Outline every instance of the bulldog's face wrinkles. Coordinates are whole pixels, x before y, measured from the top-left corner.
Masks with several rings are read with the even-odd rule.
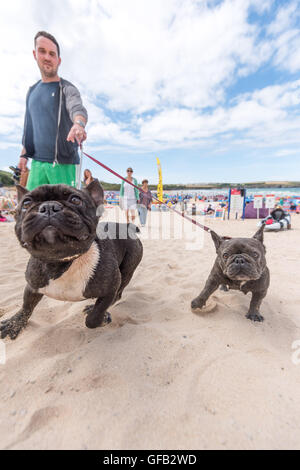
[[[96,205],[88,193],[65,185],[44,185],[30,192],[24,193],[19,203],[16,214],[16,234],[22,246],[27,249],[32,256],[45,261],[56,261],[82,254],[88,250],[95,237],[98,219],[96,215]]]
[[[253,238],[251,239],[233,239],[224,241],[220,246],[219,251],[219,256],[218,258],[220,266],[225,276],[232,280],[244,281],[251,280],[256,280],[260,278],[266,266],[264,248],[261,242]]]

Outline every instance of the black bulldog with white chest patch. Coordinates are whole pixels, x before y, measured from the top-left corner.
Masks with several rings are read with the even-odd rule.
[[[142,259],[143,249],[141,242],[136,235],[137,228],[131,224],[100,223],[98,227],[97,207],[103,203],[103,190],[98,181],[94,180],[87,188],[81,191],[65,185],[47,185],[41,186],[30,192],[20,186],[17,187],[19,202],[17,210],[15,231],[20,243],[31,255],[25,274],[27,284],[25,289],[22,308],[16,315],[0,324],[1,338],[9,337],[14,340],[27,323],[35,307],[44,295],[63,301],[79,301],[89,299],[97,299],[95,304],[85,308],[87,328],[96,328],[112,321],[107,310],[115,301],[120,299],[124,289],[131,279],[136,268]],[[103,235],[99,239],[97,232]]]
[[[192,302],[191,306],[193,310],[204,307],[208,299],[215,290],[220,286],[225,290],[232,289],[240,290],[245,294],[251,291],[252,297],[249,310],[246,317],[253,321],[263,321],[263,316],[258,312],[263,299],[266,296],[270,280],[269,271],[266,264],[265,254],[266,250],[263,244],[263,234],[264,226],[262,226],[254,236],[253,238],[236,238],[220,237],[212,230],[211,235],[215,244],[217,254],[217,258],[203,290]]]

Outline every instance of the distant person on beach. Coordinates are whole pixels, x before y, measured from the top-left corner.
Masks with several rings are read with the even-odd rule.
[[[84,187],[87,187],[91,182],[95,181],[99,181],[98,179],[93,177],[91,172],[89,169],[85,169],[84,172],[83,177]],[[106,204],[106,197],[103,191],[103,203]]]
[[[130,217],[133,224],[135,220],[135,212],[137,208],[137,202],[139,199],[139,193],[138,189],[133,187],[130,183],[133,183],[136,187],[138,184],[137,180],[132,176],[133,170],[130,166],[127,170],[127,175],[126,179],[128,182],[122,181],[120,192],[121,205],[126,214],[127,223],[130,223]]]
[[[142,188],[143,192],[140,192],[139,205],[138,210],[141,226],[143,227],[146,225],[147,215],[148,210],[151,211],[152,195],[152,194],[148,187],[148,181],[149,180],[145,179],[142,182]]]
[[[44,184],[58,184],[62,183],[72,186],[76,186],[76,165],[79,164],[78,145],[86,139],[85,127],[88,119],[87,112],[82,103],[80,93],[74,85],[58,76],[58,69],[61,63],[59,44],[52,35],[44,31],[39,31],[34,38],[34,48],[33,55],[41,72],[41,80],[29,88],[26,99],[26,109],[22,144],[23,148],[19,161],[19,167],[23,172],[26,168],[28,158],[32,159],[30,172],[26,187],[30,190]]]
[[[214,214],[215,210],[213,208],[211,204],[210,203],[206,211],[206,214],[210,215]]]
[[[94,181],[95,177],[94,179],[91,172],[89,169],[85,169],[84,172],[84,180],[85,186],[87,186],[93,181]]]
[[[273,211],[269,214],[277,221],[279,221],[283,219],[287,216],[287,214],[283,209],[281,205],[277,205]]]

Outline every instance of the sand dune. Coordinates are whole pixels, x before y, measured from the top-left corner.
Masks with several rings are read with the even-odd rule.
[[[299,237],[300,216],[293,216],[293,231],[266,234],[267,258],[271,274],[271,286],[261,309],[266,321],[262,324],[253,323],[245,318],[251,297],[235,291],[216,293],[217,309],[201,316],[191,313],[190,302],[200,291],[210,271],[215,255],[213,244],[208,234],[204,234],[204,248],[198,251],[187,251],[185,242],[179,239],[144,240],[144,257],[121,301],[110,309],[114,322],[102,329],[90,330],[84,326],[83,308],[91,302],[70,303],[44,298],[34,312],[26,330],[13,342],[6,339],[7,365],[0,365],[0,391],[1,407],[0,436],[2,449],[141,449],[294,449],[300,447],[300,402],[299,398],[300,366],[292,363],[292,343],[300,337],[299,307],[300,303]],[[24,272],[28,255],[18,244],[13,231],[13,224],[1,224],[0,277],[1,305],[0,314],[4,319],[15,313],[21,304],[24,285]],[[235,236],[252,236],[256,229],[256,221],[221,221],[209,219],[208,223],[220,234]],[[151,225],[158,228],[158,215],[152,214]],[[115,211],[107,211],[106,218],[114,220]]]

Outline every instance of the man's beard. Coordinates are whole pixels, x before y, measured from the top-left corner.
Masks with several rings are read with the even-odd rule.
[[[52,78],[56,77],[58,68],[54,68],[51,66],[48,68],[47,69],[45,65],[43,65],[39,66],[39,67],[42,74],[43,75],[47,78]]]

